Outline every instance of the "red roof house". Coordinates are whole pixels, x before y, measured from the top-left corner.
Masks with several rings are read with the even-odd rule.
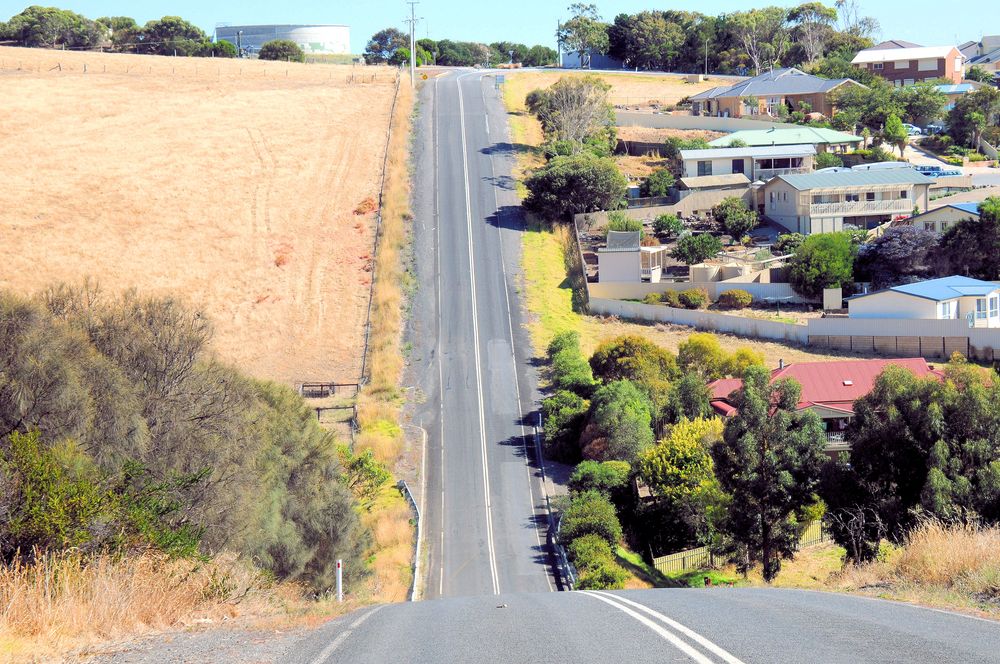
[[[782,378],[794,378],[802,387],[798,410],[810,409],[818,414],[826,426],[828,441],[828,452],[837,453],[848,449],[843,433],[854,414],[853,407],[854,401],[870,392],[877,378],[888,365],[903,366],[919,377],[942,375],[922,358],[895,359],[849,360],[825,362],[811,362],[787,365],[774,370],[771,375],[772,382]],[[742,380],[737,378],[715,380],[709,384],[711,405],[718,414],[728,418],[736,413],[730,394],[742,387]]]

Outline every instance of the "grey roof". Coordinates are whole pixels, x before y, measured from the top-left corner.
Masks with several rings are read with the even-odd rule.
[[[828,91],[847,82],[861,85],[850,79],[826,79],[806,73],[794,68],[784,68],[766,72],[726,88],[714,88],[691,97],[692,102],[719,97],[737,97],[819,93]]]
[[[999,48],[985,54],[975,56],[968,60],[967,64],[971,65],[988,64],[1000,61],[1000,48]]]
[[[920,47],[922,45],[903,40],[887,40],[865,50],[880,50],[898,48],[915,48]]]
[[[892,169],[827,173],[796,174],[776,176],[797,190],[802,191],[814,189],[826,189],[852,186],[910,184],[931,184],[935,181],[923,175],[913,169]]]
[[[689,97],[689,101],[699,101],[713,99],[730,88],[730,86],[717,86],[701,92],[695,95]]]
[[[815,155],[816,151],[814,146],[810,144],[800,144],[796,145],[790,145],[731,147],[684,150],[680,151],[682,160],[699,159],[714,159],[746,157],[801,156]]]
[[[608,231],[606,246],[599,249],[599,252],[630,252],[639,251],[641,235],[640,231]]]
[[[740,140],[752,146],[792,145],[809,144],[840,144],[861,142],[863,138],[821,127],[797,126],[785,128],[776,128],[757,130],[740,130],[719,138],[709,141],[709,145],[715,147],[728,147],[733,140]]]
[[[745,186],[749,186],[750,181],[746,175],[741,173],[728,174],[705,176],[696,176],[680,178],[679,183],[686,189],[694,189],[720,187]]]

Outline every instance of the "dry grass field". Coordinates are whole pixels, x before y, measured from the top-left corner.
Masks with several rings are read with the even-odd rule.
[[[632,73],[588,72],[561,70],[529,71],[505,74],[505,86],[509,94],[522,100],[527,93],[537,88],[547,88],[563,77],[596,75],[610,85],[609,99],[613,105],[624,106],[674,105],[683,98],[726,83],[717,79],[712,79],[697,83],[688,83],[679,77]]]
[[[157,57],[0,48],[0,83],[3,87],[0,139],[5,155],[0,193],[0,287],[28,293],[55,281],[79,282],[90,276],[110,291],[136,287],[147,293],[178,295],[203,309],[216,325],[215,347],[221,356],[253,375],[282,381],[358,379],[373,264],[374,217],[395,77],[395,69]]]

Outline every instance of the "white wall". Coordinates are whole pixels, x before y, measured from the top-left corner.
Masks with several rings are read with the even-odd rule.
[[[598,262],[599,278],[601,282],[640,282],[641,278],[640,252],[604,252],[598,251]]]
[[[662,293],[668,291],[681,291],[698,288],[704,289],[712,300],[716,300],[720,294],[726,291],[739,289],[747,291],[757,300],[768,298],[793,298],[789,302],[804,303],[810,301],[800,296],[786,283],[722,282],[670,282],[646,283],[637,281],[630,283],[622,282],[602,282],[588,284],[590,298],[617,299],[629,299],[642,300],[648,293]]]
[[[653,128],[666,128],[696,130],[705,130],[725,132],[733,132],[741,130],[751,130],[777,128],[793,128],[799,126],[794,124],[735,118],[709,117],[695,116],[690,114],[676,115],[636,112],[616,111],[617,126],[637,126]]]
[[[751,176],[752,164],[752,159],[748,157],[738,158],[743,164],[743,171],[734,171],[732,167],[734,158],[723,158],[706,160],[704,159],[692,159],[684,161],[684,169],[685,177],[698,177],[698,161],[711,161],[712,165],[712,171],[711,175],[725,175],[737,172],[745,174],[748,178]]]
[[[969,213],[959,209],[951,207],[943,207],[931,210],[912,222],[912,224],[922,229],[926,228],[925,224],[932,224],[928,229],[938,233],[943,233],[947,228],[942,224],[946,224],[949,227],[960,221],[972,218]]]
[[[893,291],[885,291],[856,299],[848,300],[849,317],[856,318],[905,319],[937,319],[937,308],[938,302]]]
[[[809,233],[808,229],[802,229],[799,215],[798,202],[799,191],[782,180],[773,180],[765,186],[763,194],[765,209],[765,215],[777,223],[794,232]],[[774,198],[772,202],[772,193]]]

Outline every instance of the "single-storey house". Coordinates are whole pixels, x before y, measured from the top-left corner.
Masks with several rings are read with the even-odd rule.
[[[710,141],[709,145],[713,147],[729,147],[733,141],[741,142],[750,147],[804,145],[811,145],[819,152],[845,152],[862,141],[861,137],[829,129],[804,126],[783,128],[773,128],[761,130],[740,130]]]
[[[952,319],[966,319],[972,327],[1000,328],[1000,284],[961,276],[951,276],[902,285],[847,298],[849,317],[856,318],[945,320]]]
[[[744,174],[751,180],[767,180],[777,175],[812,172],[816,151],[814,146],[808,145],[789,145],[681,150],[680,153],[685,177],[697,177],[736,174]]]
[[[917,82],[939,79],[946,79],[955,84],[961,83],[964,77],[964,57],[956,46],[920,46],[901,48],[873,48],[860,51],[852,61],[853,65],[878,75],[897,86],[911,85]]]
[[[761,116],[778,117],[782,108],[789,112],[802,110],[802,103],[808,104],[808,110],[830,116],[834,114],[835,110],[830,93],[843,86],[864,86],[849,78],[827,79],[812,75],[795,68],[782,68],[763,73],[730,86],[724,86],[710,89],[690,97],[693,114],[736,118]]]
[[[937,233],[943,233],[956,223],[969,219],[979,221],[979,203],[951,203],[893,223],[893,225],[906,225],[933,231]]]
[[[598,282],[644,282],[659,283],[661,275],[663,263],[666,258],[666,246],[641,246],[641,232],[609,231],[605,246],[598,249]]]
[[[763,190],[764,213],[767,218],[791,231],[806,234],[841,231],[850,228],[871,229],[890,221],[896,216],[911,214],[914,208],[927,209],[929,201],[929,190],[934,181],[911,168],[826,172],[803,174],[779,175],[765,184]]]
[[[826,362],[811,362],[783,365],[771,372],[771,382],[781,379],[795,379],[801,386],[800,399],[796,407],[797,411],[812,410],[823,420],[827,438],[827,453],[833,456],[849,450],[849,445],[844,438],[844,432],[854,415],[854,402],[871,391],[877,378],[887,366],[901,366],[913,372],[917,377],[940,376],[923,358],[850,360]],[[716,413],[724,417],[731,417],[738,412],[734,404],[733,393],[742,388],[742,378],[728,378],[715,381],[709,384],[711,406]]]

